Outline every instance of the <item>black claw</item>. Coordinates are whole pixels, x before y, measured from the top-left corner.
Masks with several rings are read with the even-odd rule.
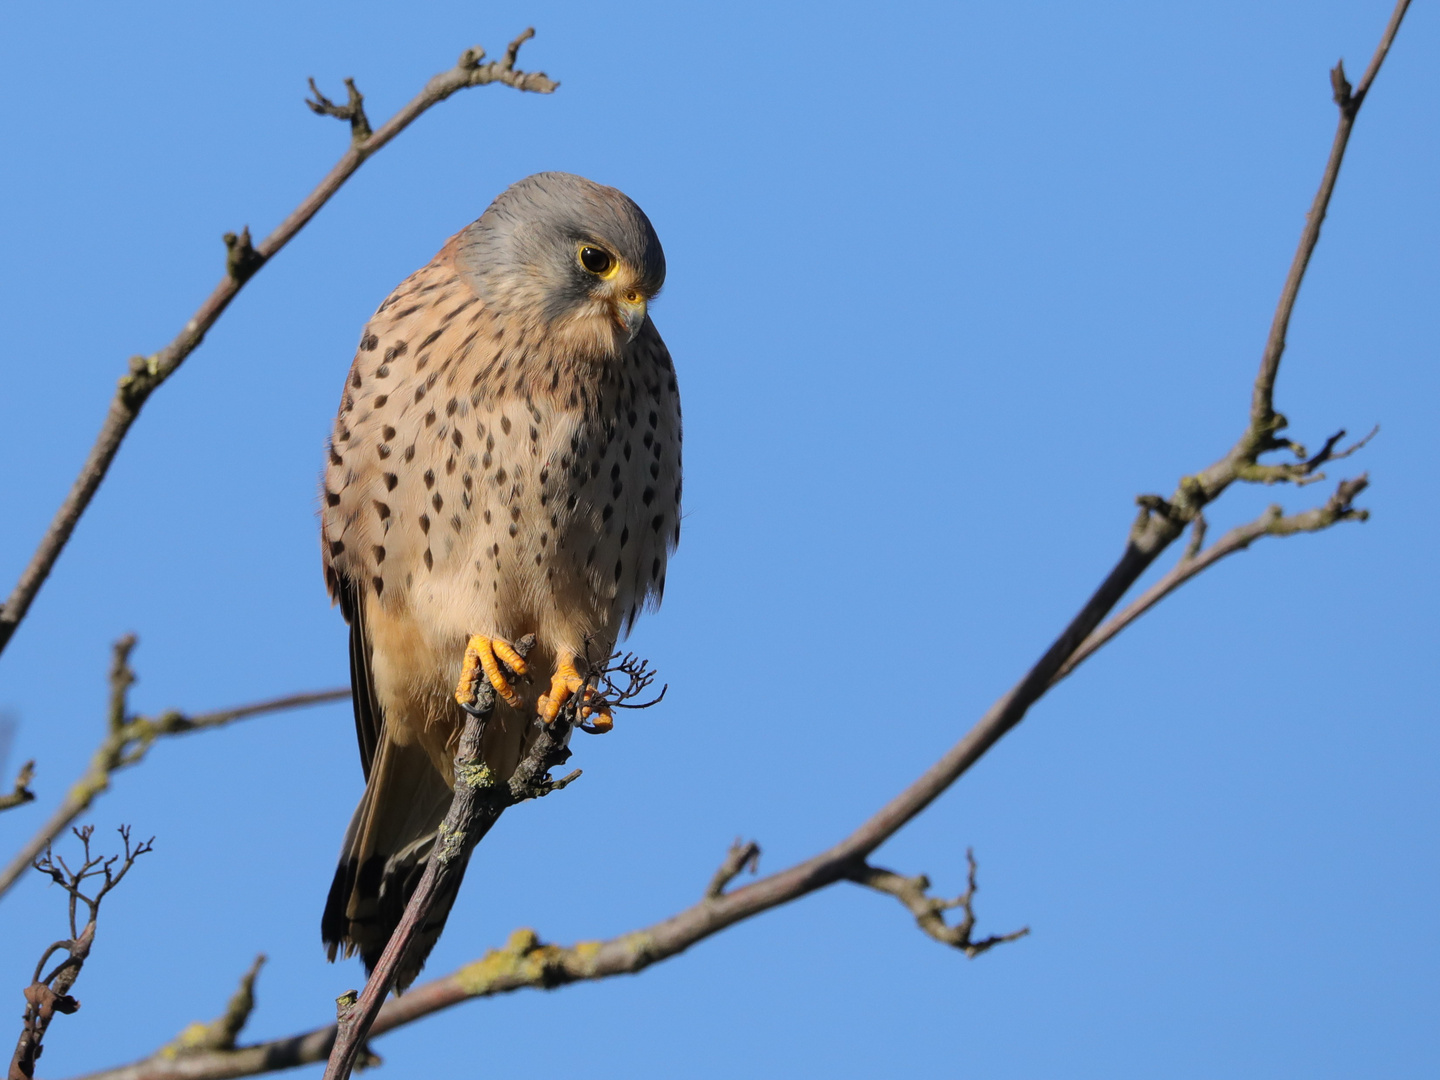
[[[469,714],[481,719],[488,718],[493,710],[495,702],[495,695],[487,680],[482,677],[477,684],[476,691],[473,701],[469,703],[459,702],[461,708]]]

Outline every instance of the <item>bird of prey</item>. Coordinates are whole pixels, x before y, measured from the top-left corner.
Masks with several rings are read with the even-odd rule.
[[[575,694],[586,694],[587,658],[606,657],[645,607],[659,605],[668,556],[678,541],[681,492],[681,409],[671,358],[646,309],[666,276],[663,250],[648,217],[622,192],[571,174],[550,172],[517,181],[386,299],[366,325],[344,387],[323,480],[322,555],[327,586],[349,625],[354,713],[366,789],[349,825],[321,924],[329,955],[360,953],[368,973],[378,960],[417,883],[453,793],[453,757],[465,717],[461,704],[478,663],[498,698],[481,746],[485,764],[503,780],[511,775],[537,731]],[[411,983],[440,933],[454,897],[442,897],[396,979],[399,990]],[[598,709],[588,714],[587,728],[608,731],[613,717]],[[512,645],[528,633],[536,636],[533,650],[522,659]]]

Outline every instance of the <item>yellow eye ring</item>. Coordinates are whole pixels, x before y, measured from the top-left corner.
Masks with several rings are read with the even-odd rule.
[[[608,252],[601,248],[590,245],[581,245],[578,250],[578,260],[583,269],[592,274],[603,279],[607,279],[613,276],[618,269],[618,261]]]

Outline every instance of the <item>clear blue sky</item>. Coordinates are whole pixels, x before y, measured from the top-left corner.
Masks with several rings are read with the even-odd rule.
[[[772,870],[832,843],[918,774],[1036,657],[1118,555],[1138,492],[1163,491],[1225,450],[1240,430],[1263,337],[1334,129],[1326,69],[1341,55],[1358,78],[1389,14],[1389,0],[714,6],[503,1],[491,4],[8,5],[0,17],[5,112],[0,575],[8,589],[85,455],[127,357],[165,344],[221,273],[224,230],[269,231],[343,150],[347,129],[302,107],[306,75],[333,93],[353,74],[378,121],[476,41],[496,53],[526,24],[539,30],[522,59],[564,83],[552,98],[490,87],[451,98],[373,160],[244,294],[178,376],[155,396],[0,669],[0,706],[20,721],[11,762],[37,757],[39,804],[0,816],[0,849],[12,850],[50,810],[100,739],[109,641],[138,631],[136,707],[202,709],[346,681],[345,630],[322,589],[314,516],[322,445],[361,324],[387,292],[517,177],[565,169],[623,188],[649,212],[667,249],[670,279],[653,313],[677,360],[686,411],[686,525],[663,608],[631,639],[672,685],[664,705],[575,746],[586,777],[563,795],[511,812],[480,850],[429,973],[447,972],[525,924],[560,943],[634,930],[695,900],[733,836],[756,837]],[[1370,523],[1256,546],[1188,587],[1079,672],[876,860],[959,892],[967,844],[981,859],[980,930],[1032,926],[1032,937],[971,962],[922,936],[894,901],[844,885],[743,925],[635,978],[470,1004],[378,1042],[388,1076],[513,1075],[541,1064],[577,1077],[1432,1077],[1440,1070],[1435,663],[1437,643],[1440,18],[1418,3],[1362,115],[1293,328],[1278,399],[1302,441],[1382,423],[1381,437],[1334,475],[1370,470]],[[156,835],[155,850],[109,903],[78,993],[84,1009],[54,1024],[41,1071],[52,1078],[136,1058],[218,1011],[255,952],[269,953],[249,1037],[279,1036],[325,1020],[360,970],[323,962],[318,914],[361,777],[345,707],[269,718],[157,748],[89,817]],[[36,877],[0,902],[0,1012],[15,1023],[38,950],[62,934],[63,896]],[[1294,509],[1324,501],[1330,487],[1234,491],[1211,516],[1217,531],[1277,500]]]

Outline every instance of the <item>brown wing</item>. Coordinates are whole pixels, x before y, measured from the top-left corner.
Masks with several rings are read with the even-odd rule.
[[[372,672],[372,645],[366,628],[362,586],[353,579],[332,571],[342,612],[349,626],[349,652],[353,710],[362,769],[365,779],[369,780],[373,762],[383,731],[383,712],[376,694]]]
[[[372,647],[366,627],[362,584],[335,565],[336,545],[329,542],[322,527],[322,560],[325,579],[332,601],[338,603],[349,628],[349,649],[352,702],[362,769],[367,782],[383,729],[383,713],[376,694],[371,668],[372,660]],[[327,498],[333,498],[327,488],[325,494]]]

